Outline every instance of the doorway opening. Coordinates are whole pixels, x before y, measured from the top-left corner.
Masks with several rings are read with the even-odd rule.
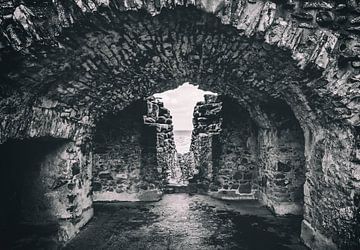
[[[163,106],[170,111],[172,117],[173,131],[173,136],[176,147],[175,164],[170,168],[169,177],[168,189],[170,192],[177,191],[181,192],[186,190],[190,179],[192,179],[195,173],[196,169],[194,158],[194,155],[190,148],[194,137],[194,119],[196,111],[196,106],[205,101],[206,96],[217,96],[217,94],[210,91],[202,90],[197,86],[187,82],[175,89],[156,94],[153,96],[165,105]]]
[[[210,91],[206,91],[199,89],[199,87],[188,82],[187,82],[175,89],[155,94],[154,97],[158,98],[164,103],[164,107],[168,109],[172,115],[172,119],[174,128],[174,136],[176,148],[178,153],[183,154],[189,152],[190,148],[191,140],[191,136],[193,129],[193,116],[195,105],[199,102],[204,101],[204,95],[218,95]]]

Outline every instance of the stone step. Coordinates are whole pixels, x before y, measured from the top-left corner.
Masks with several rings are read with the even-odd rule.
[[[257,198],[255,194],[255,192],[247,193],[240,193],[236,190],[218,190],[220,191],[212,192],[208,192],[209,196],[211,196],[211,197],[223,200],[256,200]]]

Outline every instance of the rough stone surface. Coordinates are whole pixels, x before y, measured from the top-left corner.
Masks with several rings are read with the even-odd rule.
[[[210,186],[210,184],[214,182],[214,153],[213,146],[217,139],[217,136],[221,130],[222,117],[219,115],[222,108],[222,103],[218,100],[217,96],[209,95],[205,95],[205,101],[197,103],[194,109],[193,116],[193,127],[190,149],[194,158],[194,163],[195,169],[194,174],[190,180],[190,182],[196,185],[201,190],[206,192]]]
[[[281,102],[275,102],[271,104],[269,103],[263,105],[262,109],[268,120],[269,124],[271,124],[271,128],[260,128],[258,137],[259,143],[259,152],[260,172],[261,186],[260,191],[265,203],[275,211],[281,214],[288,213],[297,213],[302,214],[303,200],[303,187],[305,180],[305,166],[304,143],[304,137],[303,132],[298,122],[287,105]]]
[[[198,103],[194,110],[194,128],[191,149],[191,153],[195,156],[195,165],[199,174],[194,176],[194,180],[207,186],[210,190],[212,195],[226,199],[253,199],[257,198],[261,200],[278,214],[295,213],[302,214],[303,198],[303,187],[305,179],[304,139],[302,129],[287,104],[276,101],[267,104],[262,107],[262,124],[256,122],[250,117],[249,113],[233,100],[222,96],[206,96],[204,103]],[[203,143],[205,139],[211,138],[211,143]]]
[[[178,153],[177,156],[178,162],[177,164],[181,171],[181,179],[184,184],[188,184],[190,178],[191,179],[192,179],[196,170],[194,155],[193,151],[189,151],[189,152],[182,154]]]
[[[96,124],[103,116],[121,111],[133,101],[177,86],[187,81],[194,82],[202,88],[236,99],[247,111],[260,128],[272,129],[259,103],[270,103],[273,98],[285,101],[295,115],[304,133],[305,157],[304,220],[321,235],[332,240],[339,249],[359,249],[359,154],[359,78],[359,4],[355,1],[227,1],[221,0],[177,1],[146,1],[121,0],[95,1],[91,0],[73,1],[20,1],[2,0],[0,6],[0,143],[5,143],[11,139],[33,139],[41,137],[61,138],[71,141],[80,167],[80,173],[71,177],[71,182],[81,183],[81,188],[67,191],[83,199],[84,204],[91,200],[86,187],[90,186],[92,138]],[[207,145],[213,143],[211,138],[204,136],[200,143]],[[75,209],[79,219],[90,210]],[[212,152],[205,152],[204,159],[212,158]],[[74,231],[69,223],[67,231]],[[280,164],[280,169],[286,170],[286,166]]]
[[[240,194],[251,194],[250,197],[257,195],[258,187],[259,183],[257,141],[257,128],[247,111],[243,109],[232,100],[226,99],[222,99],[222,111],[220,115],[223,120],[221,131],[217,137],[217,141],[213,146],[214,155],[213,160],[215,165],[213,170],[216,172],[215,185],[211,188],[214,189],[218,183],[218,190],[222,190],[224,192],[234,191]]]
[[[140,101],[121,111],[118,115],[106,117],[97,124],[94,140],[93,164],[93,197],[94,201],[109,200],[124,200],[129,199],[133,200],[137,198],[137,194],[142,190],[147,190],[150,183],[144,182],[141,169],[144,168],[143,163],[143,150],[142,139],[144,125],[142,116],[146,114],[146,102]]]
[[[139,101],[131,105],[116,115],[109,116],[98,123],[94,141],[93,191],[93,197],[94,201],[142,201],[159,200],[164,186],[173,175],[177,164],[176,153],[172,129],[170,112],[162,106],[164,105],[151,96],[145,101]]]
[[[156,178],[160,185],[158,186],[162,189],[172,180],[181,178],[181,174],[179,177],[178,172],[179,168],[177,162],[177,154],[175,146],[173,130],[172,119],[171,115],[169,110],[165,108],[162,102],[152,97],[147,98],[147,113],[144,117],[144,121],[145,125],[148,129],[155,129],[155,141],[153,150],[155,150],[155,160],[157,173],[156,174]],[[144,169],[144,173],[148,173],[147,169]],[[145,134],[149,134],[149,133],[145,131]]]
[[[65,242],[72,238],[79,230],[92,216],[92,204],[90,193],[91,172],[89,172],[88,164],[90,164],[89,154],[83,154],[75,144],[66,140],[57,140],[46,138],[36,140],[10,141],[0,146],[2,173],[1,189],[4,205],[1,209],[1,230],[4,237],[1,243],[7,245],[9,239],[9,248],[14,247],[26,238],[29,242],[26,248],[33,247],[31,240],[34,234],[41,239],[51,240],[55,246],[59,242]]]

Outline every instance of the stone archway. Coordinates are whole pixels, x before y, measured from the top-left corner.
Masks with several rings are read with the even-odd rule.
[[[8,0],[1,22],[2,65],[1,80],[1,119],[0,141],[4,142],[10,138],[49,136],[74,140],[77,147],[88,154],[94,125],[103,115],[121,110],[135,99],[168,89],[189,80],[217,93],[230,95],[238,100],[255,119],[263,120],[259,102],[273,98],[283,99],[291,107],[305,134],[305,154],[308,173],[305,184],[305,214],[303,238],[310,247],[319,248],[324,244],[330,247],[353,246],[356,242],[358,203],[359,174],[357,141],[359,121],[358,88],[358,68],[356,22],[328,26],[323,22],[324,13],[353,20],[355,14],[344,14],[344,10],[357,9],[353,1],[343,6],[332,2],[300,4],[244,1],[154,2],[145,3],[134,1],[88,1],[45,3],[41,7],[29,0],[18,6]]]

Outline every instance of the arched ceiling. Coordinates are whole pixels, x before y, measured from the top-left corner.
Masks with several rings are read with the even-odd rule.
[[[357,43],[357,35],[347,30],[346,39],[331,27],[305,26],[315,22],[299,14],[298,8],[307,8],[315,17],[328,6],[312,7],[297,4],[289,10],[289,3],[282,4],[260,1],[232,1],[166,2],[158,1],[145,3],[136,1],[90,1],[59,1],[51,2],[26,1],[14,8],[10,19],[2,18],[2,59],[0,116],[5,117],[7,121],[31,115],[31,107],[39,105],[46,100],[51,100],[51,107],[62,113],[68,109],[85,110],[96,119],[103,114],[120,110],[136,99],[176,87],[186,81],[199,84],[200,88],[235,97],[244,105],[251,108],[268,98],[284,99],[292,108],[302,124],[325,124],[335,121],[356,126],[359,121],[359,77],[353,55],[348,43]],[[50,11],[45,15],[46,7]]]

